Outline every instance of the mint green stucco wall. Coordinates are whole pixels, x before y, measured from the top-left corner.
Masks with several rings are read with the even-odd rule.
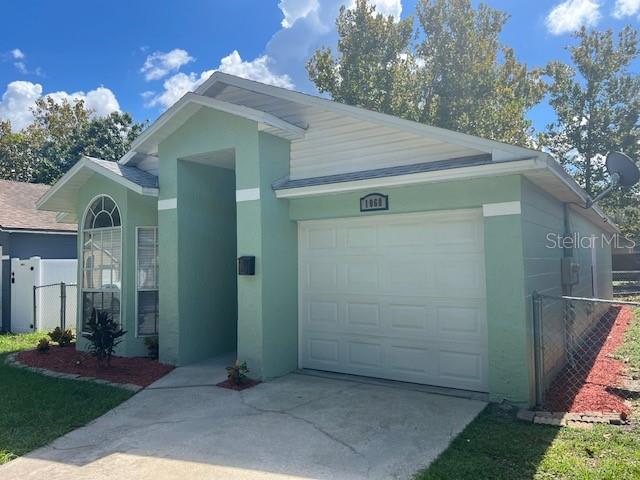
[[[566,251],[558,247],[558,236],[578,234],[583,238],[594,236],[600,240],[604,234],[607,239],[611,235],[572,209],[568,210],[568,232],[565,232],[565,209],[561,202],[551,197],[527,179],[523,179],[522,209],[527,311],[529,322],[533,325],[533,292],[555,297],[565,294],[582,297],[591,297],[595,294],[600,298],[612,298],[611,249],[606,243],[598,242],[594,243],[596,250],[595,276],[592,277],[592,255],[591,242],[587,242],[583,246]],[[565,360],[564,343],[566,334],[563,321],[564,305],[563,301],[545,298],[541,305],[541,317],[545,340],[549,343],[544,353],[543,378],[544,384],[548,385],[556,374],[564,365]],[[564,291],[561,279],[561,262],[564,254],[571,255],[580,266],[580,283],[571,287],[571,291]],[[588,328],[602,315],[602,308],[595,308],[591,313],[583,303],[575,305],[575,333]],[[532,365],[534,354],[533,348],[530,353]]]
[[[184,160],[189,157],[234,148],[237,162],[244,162],[257,156],[257,127],[251,122],[204,108],[196,113],[181,127],[159,145],[160,169],[160,199],[177,199],[177,208],[159,210],[160,242],[160,357],[162,361],[177,364],[187,364],[210,356],[236,350],[237,299],[236,281],[236,229],[235,178],[234,171]]]
[[[135,256],[136,244],[136,226],[157,226],[157,199],[153,197],[142,196],[102,176],[95,175],[80,188],[77,200],[77,214],[81,225],[84,213],[92,200],[97,196],[105,194],[111,196],[117,204],[120,211],[122,227],[121,306],[121,319],[123,327],[127,332],[116,353],[125,356],[143,356],[148,354],[143,338],[137,337],[136,332],[136,260]],[[78,234],[78,241],[78,285],[82,286],[82,235]],[[78,288],[77,331],[81,332],[82,299],[81,294],[81,288]],[[78,340],[78,348],[84,350],[87,346],[86,341],[80,336]]]
[[[258,131],[256,123],[209,109],[202,109],[159,145],[160,169],[160,200],[177,198],[177,208],[159,210],[161,271],[160,284],[161,293],[160,348],[161,360],[179,364],[189,363],[204,356],[232,350],[236,347],[236,330],[230,332],[228,318],[237,311],[237,339],[238,357],[247,361],[253,375],[260,378],[272,378],[297,368],[297,226],[289,217],[288,202],[276,199],[270,183],[289,173],[289,142]],[[229,149],[235,151],[235,174],[183,160]],[[252,276],[236,276],[236,256],[251,255],[256,256],[256,274]],[[260,189],[260,199],[235,203],[235,189]],[[198,213],[198,198],[218,207]]]
[[[238,202],[238,255],[256,255],[256,276],[238,276],[238,300],[239,308],[238,331],[238,357],[247,361],[255,376],[266,379],[280,376],[297,368],[298,335],[297,323],[297,225],[289,217],[288,201],[277,200],[270,183],[289,174],[289,142],[261,132],[258,136],[258,153],[253,162],[241,164],[236,159],[236,172],[238,189],[256,188],[260,189],[260,200]]]

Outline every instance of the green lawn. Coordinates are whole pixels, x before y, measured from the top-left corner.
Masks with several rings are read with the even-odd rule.
[[[455,439],[447,450],[427,469],[417,474],[415,479],[422,480],[446,479],[451,480],[476,480],[489,479],[496,480],[541,479],[620,480],[640,479],[640,427],[623,428],[597,424],[593,430],[581,430],[532,424],[516,420],[513,411],[507,411],[491,404]],[[640,374],[640,310],[636,310],[635,321],[627,332],[623,345],[616,354],[625,361],[634,376]],[[636,417],[640,406],[637,400],[634,404]]]
[[[120,389],[92,383],[52,378],[4,365],[5,354],[26,349],[33,348],[42,334],[27,334],[25,335],[0,335],[0,464],[35,449],[105,413],[131,396],[130,392]]]

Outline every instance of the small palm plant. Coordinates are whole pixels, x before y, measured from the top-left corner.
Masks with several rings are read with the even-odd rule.
[[[90,342],[89,352],[97,359],[98,366],[110,366],[111,359],[116,347],[121,341],[121,339],[126,333],[121,327],[118,322],[115,321],[110,313],[102,310],[98,310],[94,308],[90,318],[86,326],[86,332],[81,335]]]
[[[245,382],[247,378],[247,374],[249,371],[246,362],[240,362],[240,360],[236,360],[236,362],[231,366],[226,367],[229,382],[235,386],[239,386]]]

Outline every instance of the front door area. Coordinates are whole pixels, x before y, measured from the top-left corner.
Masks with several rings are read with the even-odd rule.
[[[483,219],[480,210],[458,210],[424,213],[398,214],[299,222],[299,366],[306,368],[478,391],[487,391],[487,337]]]

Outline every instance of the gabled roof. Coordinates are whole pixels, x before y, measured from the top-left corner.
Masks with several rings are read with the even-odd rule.
[[[36,206],[39,210],[45,210],[55,212],[64,212],[75,215],[76,199],[79,190],[86,181],[94,175],[101,175],[141,195],[152,196],[158,196],[158,178],[152,174],[132,166],[124,165],[114,162],[83,156],[62,178],[37,201]],[[67,222],[70,216],[65,216]]]
[[[36,210],[36,201],[50,189],[50,185],[28,183],[4,180],[0,180],[0,230],[8,231],[33,231],[73,233],[77,230],[77,226],[73,224],[57,224],[55,213]]]
[[[227,102],[189,92],[185,95],[166,111],[131,144],[131,151],[149,154],[155,153],[158,144],[176,130],[202,107],[210,108],[257,122],[259,130],[290,140],[303,137],[305,132],[303,128],[289,123],[277,117],[266,112]],[[126,164],[131,157],[124,156],[120,163]]]
[[[217,90],[227,85],[307,106],[316,107],[366,121],[383,125],[449,142],[492,153],[494,160],[502,160],[501,153],[510,157],[529,158],[546,154],[537,150],[517,146],[433,126],[383,113],[373,111],[360,107],[345,104],[321,97],[262,83],[216,71],[201,85],[195,90],[196,94],[206,96],[214,96]]]

